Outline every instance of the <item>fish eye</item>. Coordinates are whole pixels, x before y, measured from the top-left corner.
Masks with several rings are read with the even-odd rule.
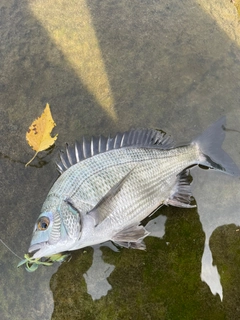
[[[50,221],[48,217],[44,216],[42,217],[40,217],[37,223],[37,229],[43,231],[47,229],[50,223]]]

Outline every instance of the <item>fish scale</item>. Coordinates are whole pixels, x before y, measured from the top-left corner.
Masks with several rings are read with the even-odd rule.
[[[86,189],[88,190],[87,197],[91,198],[89,191],[95,194],[99,199],[108,190],[102,190],[98,188],[94,189],[94,183],[92,187],[92,182],[102,178],[99,172],[103,173],[103,180],[105,179],[104,175],[106,175],[109,181],[111,178],[111,184],[109,188],[121,178],[121,175],[127,174],[135,165],[136,167],[134,170],[136,174],[140,169],[136,168],[139,162],[146,161],[151,162],[153,167],[157,165],[154,161],[155,158],[159,163],[159,156],[169,162],[168,159],[177,155],[178,151],[165,151],[160,154],[158,150],[138,150],[134,148],[130,150],[115,150],[119,153],[112,158],[111,152],[98,155],[98,159],[90,158],[85,161],[89,160],[89,166],[85,163],[80,162],[67,170],[64,174],[64,176],[59,178],[64,178],[62,184],[54,185],[50,192],[55,192],[56,188],[58,190],[58,194],[63,195],[74,195],[79,196],[83,195],[84,181],[91,187]],[[179,160],[176,164],[177,168],[175,168],[175,164],[171,165],[170,166],[172,170],[177,170],[183,165]],[[116,163],[116,158],[122,159]],[[160,174],[165,174],[162,170]],[[196,156],[192,158],[195,160]],[[151,164],[149,166],[151,169]]]
[[[126,225],[130,223],[135,223],[146,216],[146,211],[150,207],[156,207],[163,203],[163,202],[176,180],[176,173],[180,171],[179,166],[182,169],[192,164],[196,157],[197,152],[195,146],[191,146],[183,149],[188,154],[188,158],[185,157],[184,162],[175,161],[177,153],[183,153],[180,148],[174,151],[175,157],[173,155],[173,151],[163,151],[157,159],[150,159],[151,151],[147,160],[140,158],[142,163],[138,163],[134,162],[131,167],[133,168],[132,174],[123,186],[120,193],[116,196],[113,206],[115,211],[111,213],[112,207],[109,210],[108,219],[112,219],[118,224]],[[167,180],[167,179],[173,175],[172,184],[164,194],[163,190]],[[123,207],[121,200],[127,203],[127,208]],[[99,190],[99,197],[101,197],[105,194]],[[161,170],[161,166],[165,167],[165,173]],[[194,151],[193,152],[189,152],[188,148]],[[145,186],[140,180],[145,181]],[[113,226],[114,222],[110,221],[111,225]],[[104,174],[108,175],[107,169]],[[156,171],[156,167],[160,169],[159,171]],[[93,176],[97,179],[97,175]],[[141,186],[141,190],[140,188],[135,186]],[[170,160],[165,161],[166,158]],[[139,150],[135,150],[136,153]],[[168,155],[170,152],[170,158]],[[126,212],[128,212],[127,217]]]
[[[152,210],[161,205],[166,197],[163,191],[167,180],[175,173],[192,164],[196,159],[197,149],[193,146],[189,146],[172,150],[162,151],[152,149],[148,150],[128,149],[124,149],[116,150],[121,161],[116,162],[116,158],[109,152],[97,155],[96,158],[89,158],[89,164],[80,162],[69,169],[64,174],[65,178],[62,184],[62,189],[58,188],[58,193],[62,198],[71,197],[77,203],[79,199],[92,204],[92,206],[87,206],[85,210],[81,210],[84,215],[107,193],[112,186],[131,170],[134,171],[133,179],[129,180],[124,186],[120,197],[116,197],[116,204],[114,213],[109,212],[109,219],[105,223],[117,228],[120,224],[124,225],[133,224],[149,215]],[[142,185],[142,190],[136,189],[135,191],[134,185],[139,185],[140,180],[146,181],[146,186]],[[119,198],[124,200],[127,204],[125,209],[119,201]],[[117,206],[121,208],[120,212],[115,213]],[[170,190],[173,186],[174,180],[168,188]],[[56,186],[50,191],[55,192]],[[187,158],[182,155],[188,154]],[[163,172],[160,167],[165,168]],[[146,210],[150,211],[147,215]],[[164,192],[169,194],[168,190]],[[184,161],[180,160],[184,157]],[[160,169],[156,171],[156,167]],[[125,212],[128,212],[127,217]],[[127,197],[131,194],[130,198]]]

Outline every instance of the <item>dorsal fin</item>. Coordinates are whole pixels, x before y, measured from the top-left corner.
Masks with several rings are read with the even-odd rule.
[[[149,148],[164,149],[170,149],[174,147],[174,143],[171,137],[161,130],[145,129],[134,129],[121,133],[117,133],[115,136],[106,138],[102,136],[96,137],[91,138],[90,142],[83,138],[82,143],[76,142],[72,148],[66,143],[66,153],[60,152],[60,160],[56,164],[59,172],[62,173],[70,167],[75,164],[81,161],[98,154],[115,149],[123,148],[128,147]]]

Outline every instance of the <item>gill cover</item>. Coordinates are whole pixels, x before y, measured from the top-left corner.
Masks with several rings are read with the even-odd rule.
[[[81,236],[81,216],[80,212],[76,207],[74,204],[73,200],[70,198],[66,198],[62,203],[59,212],[61,218],[67,234],[70,238],[75,240],[80,238]]]
[[[29,252],[39,249],[47,245],[56,245],[61,242],[62,243],[69,239],[76,240],[80,238],[81,234],[81,228],[80,213],[75,207],[73,203],[69,198],[60,202],[62,203],[56,208],[54,213],[52,211],[46,212],[41,213],[34,227],[32,240],[30,244],[30,248]]]

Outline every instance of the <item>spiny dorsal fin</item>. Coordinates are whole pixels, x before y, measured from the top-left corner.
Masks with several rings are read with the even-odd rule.
[[[169,149],[174,147],[174,143],[171,137],[164,132],[160,130],[146,129],[134,129],[121,133],[117,133],[114,137],[110,137],[106,138],[102,136],[96,137],[92,137],[89,143],[84,137],[81,143],[76,142],[74,146],[70,147],[67,143],[66,148],[66,152],[60,154],[60,160],[56,164],[59,172],[62,173],[70,167],[75,164],[85,159],[101,153],[115,149],[130,147],[146,148]]]

